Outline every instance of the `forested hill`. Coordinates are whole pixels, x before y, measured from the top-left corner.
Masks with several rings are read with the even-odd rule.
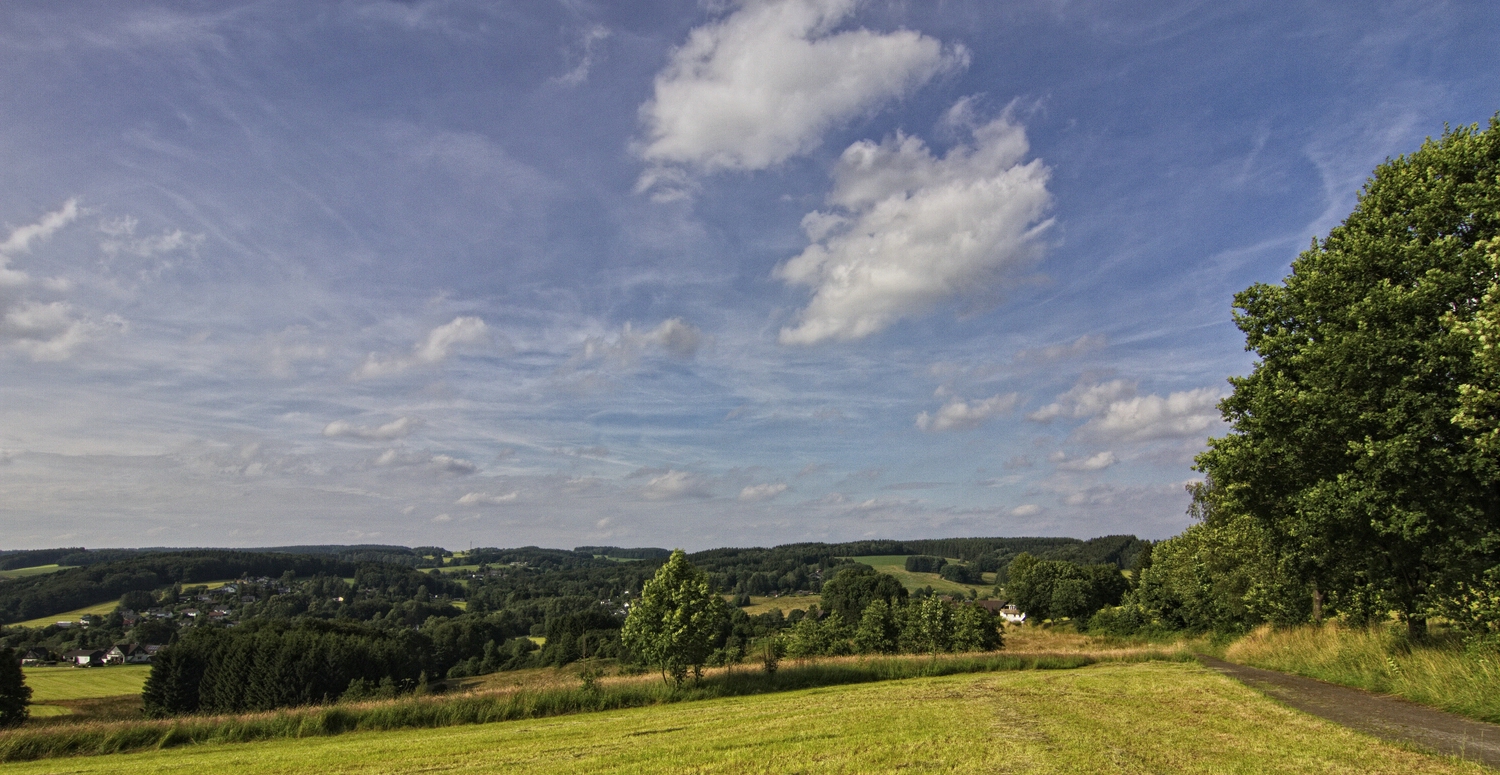
[[[378,545],[334,546],[290,546],[259,550],[59,549],[0,553],[0,570],[51,564],[78,566],[47,574],[0,581],[0,624],[49,616],[117,599],[126,592],[157,590],[166,586],[254,576],[353,576],[360,566],[379,565],[426,569],[455,565],[517,566],[531,573],[567,571],[589,576],[616,564],[594,558],[600,555],[638,565],[629,575],[634,586],[670,553],[665,549],[588,546],[570,550],[525,547],[512,549],[479,548],[459,556],[439,547],[406,547]],[[1146,543],[1133,536],[1106,536],[1085,541],[1072,538],[967,538],[790,544],[768,548],[721,548],[692,553],[690,559],[708,572],[715,586],[725,592],[764,594],[802,590],[817,591],[825,571],[848,562],[848,558],[875,555],[931,555],[961,560],[977,572],[999,572],[1023,551],[1041,559],[1065,560],[1083,565],[1130,567]],[[604,598],[624,589],[599,592]],[[482,608],[486,596],[475,595]],[[553,580],[562,584],[567,573]]]
[[[125,559],[66,569],[54,573],[7,580],[0,584],[0,623],[8,623],[52,615],[116,599],[127,592],[154,590],[168,586],[251,576],[279,576],[289,571],[299,576],[322,574],[352,577],[358,566],[334,556],[206,550],[151,552],[134,550],[136,555]]]

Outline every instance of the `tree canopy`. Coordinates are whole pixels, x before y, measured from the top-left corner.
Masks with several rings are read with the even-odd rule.
[[[728,615],[728,605],[714,591],[706,573],[695,567],[681,550],[676,550],[650,581],[644,584],[639,599],[632,605],[621,632],[621,637],[626,646],[640,658],[660,670],[664,678],[680,685],[690,669],[696,672],[708,661],[715,637]]]
[[[1235,296],[1236,322],[1258,360],[1250,376],[1232,379],[1233,393],[1220,406],[1232,429],[1197,460],[1214,485],[1222,509],[1251,517],[1263,530],[1272,565],[1295,581],[1290,591],[1358,619],[1397,610],[1415,635],[1425,631],[1426,618],[1467,589],[1483,588],[1500,558],[1500,492],[1493,439],[1497,356],[1493,348],[1497,270],[1493,241],[1500,232],[1500,121],[1499,115],[1485,128],[1461,126],[1416,151],[1378,166],[1346,220],[1298,256],[1282,285],[1258,284]]]

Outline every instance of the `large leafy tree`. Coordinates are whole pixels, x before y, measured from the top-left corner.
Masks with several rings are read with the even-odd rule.
[[[0,647],[0,728],[19,726],[29,717],[29,705],[32,689],[25,684],[24,674],[14,650],[7,647]]]
[[[1297,257],[1282,285],[1258,284],[1237,295],[1235,320],[1259,360],[1249,377],[1231,379],[1235,391],[1220,406],[1233,431],[1212,441],[1197,463],[1220,488],[1224,507],[1251,516],[1262,525],[1278,568],[1300,581],[1314,611],[1325,602],[1356,617],[1398,610],[1415,636],[1425,632],[1426,617],[1453,591],[1495,565],[1500,500],[1494,455],[1461,417],[1463,385],[1493,386],[1494,364],[1476,356],[1475,337],[1466,331],[1497,275],[1485,244],[1500,232],[1500,120],[1499,116],[1485,129],[1465,126],[1377,168],[1348,219]]]
[[[821,595],[824,609],[840,615],[845,622],[855,623],[860,621],[867,606],[874,600],[882,600],[889,604],[903,603],[908,599],[908,592],[898,579],[893,576],[876,572],[871,566],[860,564],[855,564],[842,568],[822,586]]]
[[[728,615],[728,605],[714,592],[706,573],[692,565],[681,550],[676,550],[652,579],[644,583],[640,598],[632,605],[621,633],[622,642],[635,654],[661,671],[664,679],[680,685],[689,671],[699,672],[711,653],[714,639]]]

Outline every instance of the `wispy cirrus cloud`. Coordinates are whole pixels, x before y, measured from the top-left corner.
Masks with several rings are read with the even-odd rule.
[[[459,347],[484,343],[490,340],[490,331],[482,319],[476,316],[459,316],[450,322],[433,328],[426,337],[415,345],[409,355],[383,357],[370,352],[364,363],[352,374],[355,379],[377,378],[398,374],[416,366],[442,363]]]
[[[363,426],[340,420],[330,422],[323,430],[323,435],[330,438],[347,437],[368,440],[392,440],[408,436],[423,425],[423,421],[419,418],[404,416],[379,426]]]
[[[519,491],[514,490],[509,492],[500,494],[492,494],[481,492],[468,492],[455,501],[456,505],[472,506],[477,505],[501,505],[515,502],[520,495]]]
[[[788,490],[788,485],[783,482],[775,482],[750,485],[743,487],[737,498],[742,502],[759,502],[772,499]]]

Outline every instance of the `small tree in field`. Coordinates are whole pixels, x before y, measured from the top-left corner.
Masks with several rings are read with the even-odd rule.
[[[621,632],[622,642],[635,654],[662,672],[663,678],[680,686],[690,669],[698,675],[711,652],[714,638],[728,616],[728,606],[720,596],[714,593],[706,573],[692,565],[681,550],[677,550],[651,580],[644,584],[640,598],[632,607]]]
[[[29,716],[28,704],[33,690],[25,684],[24,675],[14,650],[8,647],[0,649],[0,728],[17,726],[23,723]]]

